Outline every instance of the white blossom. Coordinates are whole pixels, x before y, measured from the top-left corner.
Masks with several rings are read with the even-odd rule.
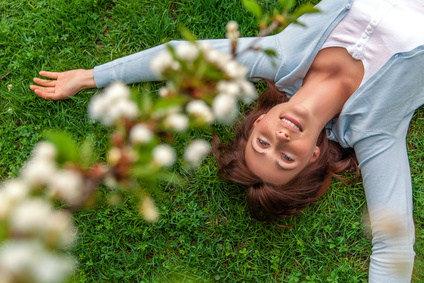
[[[240,94],[241,88],[240,90],[240,86],[237,82],[231,81],[220,81],[217,85],[217,90],[221,93],[223,93],[234,96],[238,96]]]
[[[119,118],[124,117],[130,120],[134,120],[138,115],[138,107],[134,102],[130,100],[130,95],[129,88],[121,83],[115,83],[107,88],[106,88],[104,92],[95,96],[92,98],[88,107],[88,112],[91,118],[102,123],[106,126],[112,126]]]
[[[163,144],[156,146],[153,150],[153,158],[155,162],[159,165],[166,167],[172,166],[175,163],[176,159],[176,154],[174,150],[168,145],[164,144]]]
[[[241,65],[235,61],[231,61],[229,62],[223,66],[224,71],[230,78],[235,79],[245,79],[247,75],[248,71],[248,68],[242,65]]]
[[[182,132],[187,130],[189,122],[188,118],[186,115],[179,113],[172,113],[168,115],[167,116],[164,122],[170,128],[178,132]]]
[[[154,136],[151,130],[145,124],[141,123],[139,123],[132,127],[129,134],[129,138],[130,142],[134,145],[139,144],[144,144],[150,142],[153,138]]]
[[[188,162],[193,166],[195,167],[199,166],[202,160],[210,151],[211,147],[209,143],[207,141],[198,139],[193,141],[189,145],[186,149],[184,155],[184,159]]]
[[[195,44],[191,43],[185,43],[177,46],[175,51],[177,56],[177,57],[186,62],[193,62],[199,55],[199,49]]]
[[[212,49],[204,53],[204,55],[207,61],[212,64],[215,65],[220,68],[224,68],[225,65],[232,60],[232,59],[231,55],[224,53],[217,51],[219,50]]]
[[[76,172],[68,170],[63,170],[61,171],[57,171],[51,179],[49,183],[49,192],[51,196],[57,198],[61,199],[67,203],[73,205],[77,203],[81,197],[83,186],[83,180],[81,176]]]
[[[113,104],[111,103],[109,107],[107,116],[109,117],[103,117],[103,123],[106,125],[104,122],[109,120],[109,119],[114,122],[118,119],[122,117],[126,117],[130,120],[134,120],[137,116],[138,114],[138,110],[137,106],[134,102],[127,100],[118,100]]]
[[[2,243],[2,247],[0,249],[0,267],[5,269],[12,273],[18,274],[22,272],[27,273],[30,271],[31,267],[37,259],[37,255],[38,256],[42,250],[42,246],[39,242],[31,241],[8,241]]]
[[[56,153],[57,154],[55,146],[51,143],[47,142],[39,142],[34,146],[32,154],[32,158],[36,158],[45,159],[49,161],[53,161],[56,157]]]
[[[211,110],[211,109],[204,101],[200,100],[192,100],[187,104],[186,109],[187,113],[195,117],[203,120],[203,122],[208,124],[214,121],[214,116]]]
[[[213,49],[211,44],[209,42],[205,41],[202,41],[198,43],[198,45],[201,51],[203,52],[207,52]]]
[[[53,212],[53,208],[50,203],[42,199],[26,199],[18,204],[12,211],[10,215],[10,224],[13,230],[17,231],[21,233],[30,233],[35,232],[39,233],[45,230],[47,220]]]
[[[67,256],[45,252],[43,252],[37,259],[34,263],[32,267],[32,272],[33,276],[37,279],[37,282],[49,283],[53,283],[64,282],[73,272],[75,268],[75,265],[72,259]]]
[[[130,95],[130,91],[128,87],[124,84],[118,81],[117,81],[105,88],[104,93],[109,98],[114,101],[123,99],[125,100],[129,99]]]
[[[145,196],[140,207],[140,212],[144,218],[147,222],[153,223],[158,221],[160,217],[159,211],[155,205],[154,200],[149,196]]]
[[[54,211],[49,217],[46,221],[45,233],[47,237],[50,244],[53,244],[58,247],[64,248],[68,248],[75,242],[76,230],[72,223],[72,219],[70,214],[64,211]]]
[[[116,147],[112,147],[111,149],[110,147],[107,157],[107,161],[113,166],[118,164],[122,157],[122,153],[120,148]]]
[[[56,166],[54,162],[49,160],[38,158],[30,159],[24,166],[21,171],[21,175],[24,180],[30,184],[36,186],[40,186],[45,185],[49,181],[51,177],[56,171]]]
[[[163,98],[169,97],[171,95],[172,91],[167,87],[161,87],[158,92],[159,96]]]
[[[240,87],[241,91],[239,95],[240,99],[246,104],[249,104],[255,100],[258,96],[258,95],[257,91],[254,85],[250,82],[246,80],[239,80],[238,83]]]
[[[89,115],[93,120],[100,121],[101,118],[106,115],[107,111],[108,111],[109,105],[110,102],[106,99],[100,94],[97,94],[92,97],[88,106],[88,113]]]
[[[27,184],[22,181],[16,179],[5,182],[0,189],[0,219],[4,218],[17,203],[25,199],[29,192],[29,188]]]
[[[240,37],[240,33],[238,29],[238,25],[237,22],[233,21],[229,21],[226,26],[227,34],[226,32],[226,37],[232,41],[234,42],[235,41]]]
[[[7,87],[9,92],[12,90],[13,86],[12,84],[8,84]]]
[[[173,58],[171,54],[167,51],[164,51],[155,56],[150,62],[150,69],[159,76],[161,76],[164,72],[166,70],[169,68],[175,68],[175,65],[178,64]]]
[[[4,244],[0,251],[0,267],[6,270],[6,272],[20,278],[30,278],[37,282],[50,283],[63,282],[71,275],[75,267],[74,261],[69,258],[68,256],[56,254],[48,251],[38,242],[32,241],[9,241]]]
[[[230,124],[234,121],[238,114],[238,108],[237,99],[233,96],[225,94],[218,94],[215,98],[212,105],[213,111],[214,114],[217,120],[217,121],[221,122],[225,124]]]

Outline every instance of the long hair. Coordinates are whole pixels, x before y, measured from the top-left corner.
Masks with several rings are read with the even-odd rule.
[[[317,141],[317,145],[320,149],[320,155],[317,160],[309,164],[289,182],[281,186],[277,186],[264,182],[249,169],[245,160],[245,148],[250,135],[253,124],[259,116],[266,113],[277,104],[284,103],[289,100],[285,94],[280,92],[272,82],[265,80],[268,84],[268,89],[259,97],[254,108],[236,127],[236,135],[232,145],[221,144],[218,139],[214,138],[213,150],[218,162],[220,170],[219,175],[224,179],[233,181],[247,186],[248,209],[254,219],[272,221],[273,218],[283,218],[300,212],[304,207],[313,202],[326,192],[330,185],[332,177],[348,182],[336,174],[346,170],[356,171],[356,177],[359,176],[358,162],[352,149],[344,149],[338,144],[328,140],[324,129],[320,134]]]

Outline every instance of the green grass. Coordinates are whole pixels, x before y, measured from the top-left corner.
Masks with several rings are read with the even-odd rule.
[[[119,207],[109,207],[101,200],[95,209],[80,211],[74,216],[79,230],[78,243],[70,252],[79,260],[80,266],[73,282],[338,282],[366,282],[371,244],[362,222],[365,209],[365,197],[361,182],[348,186],[336,181],[324,197],[297,216],[279,223],[292,224],[292,228],[281,228],[251,219],[246,209],[243,187],[217,179],[216,161],[211,157],[194,174],[175,168],[184,176],[184,186],[161,185],[163,193],[155,197],[162,214],[161,221],[152,225],[146,224],[137,213],[136,200],[128,195]],[[30,154],[32,148],[46,129],[63,129],[81,141],[88,135],[94,137],[98,156],[104,156],[108,143],[108,130],[90,121],[86,113],[87,103],[96,90],[88,90],[67,101],[45,101],[35,96],[28,88],[40,69],[62,71],[74,68],[88,68],[169,40],[181,38],[179,28],[184,25],[199,38],[222,38],[225,34],[225,23],[230,20],[237,20],[244,36],[256,35],[255,21],[237,0],[216,0],[181,1],[173,0],[75,0],[71,1],[59,0],[0,0],[0,76],[12,72],[0,82],[0,181],[14,177]],[[416,230],[416,258],[414,282],[420,282],[424,276],[424,155],[423,151],[424,109],[420,109],[414,117],[408,139],[414,193]],[[233,135],[229,128],[219,127],[219,136],[226,141]],[[265,9],[270,11],[277,5],[277,1],[263,0]],[[99,194],[101,199],[105,200],[110,192],[101,187]],[[192,136],[203,135],[210,139],[209,135],[193,131]],[[155,91],[159,84],[155,83],[150,85]],[[138,84],[134,88],[141,89],[144,85]]]

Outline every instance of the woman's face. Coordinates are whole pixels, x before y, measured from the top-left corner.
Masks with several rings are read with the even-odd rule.
[[[279,104],[275,106],[267,113],[260,116],[253,124],[252,131],[247,143],[245,150],[245,160],[250,170],[265,182],[275,185],[282,185],[288,182],[302,170],[308,164],[315,161],[319,156],[320,150],[316,143],[321,130],[317,125],[312,115],[307,109],[302,106],[288,102]]]

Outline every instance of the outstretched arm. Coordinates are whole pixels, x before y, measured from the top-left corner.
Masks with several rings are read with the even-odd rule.
[[[34,82],[39,85],[31,85],[30,88],[39,96],[43,98],[52,100],[65,99],[76,94],[83,89],[92,88],[101,88],[116,81],[120,81],[127,84],[149,81],[155,81],[159,79],[155,73],[150,70],[150,61],[158,54],[166,49],[164,44],[126,56],[88,70],[81,69],[62,72],[51,72],[41,71],[40,75],[53,80],[34,78]],[[262,52],[247,51],[237,58],[238,61],[249,68],[248,77],[262,77],[274,80],[278,66]],[[226,39],[217,39],[213,40],[202,40],[197,42],[209,42],[213,48],[224,53],[230,53],[230,42]],[[255,46],[261,46],[265,48],[271,48],[275,49],[278,45],[276,36],[269,36],[260,40]],[[239,50],[243,50],[252,43],[256,43],[256,38],[239,38]],[[168,43],[175,47],[180,44],[184,43],[184,41],[172,41]]]
[[[46,99],[57,100],[70,98],[68,97],[73,96],[79,92],[84,89],[91,88],[95,88],[96,86],[93,73],[93,69],[88,70],[80,69],[61,72],[52,72],[42,71],[38,74],[41,76],[49,78],[50,79],[34,78],[33,80],[37,85],[31,85],[30,88],[32,90],[39,96]]]
[[[396,139],[391,141],[383,136],[374,136],[359,142],[355,147],[358,157],[363,178],[372,233],[373,237],[372,241],[373,245],[370,265],[369,282],[410,282],[414,261],[414,225],[412,211],[412,187],[405,139]]]

